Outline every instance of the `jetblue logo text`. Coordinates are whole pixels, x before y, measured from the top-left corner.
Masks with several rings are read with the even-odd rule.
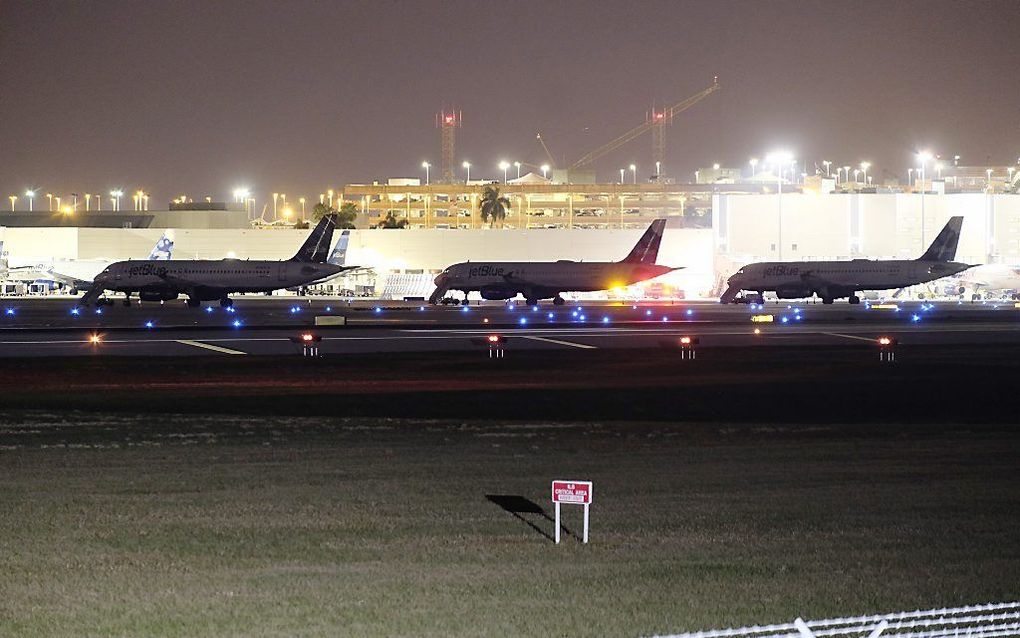
[[[504,268],[487,265],[483,265],[469,269],[469,276],[471,277],[504,276]]]
[[[151,264],[145,264],[143,265],[133,266],[128,269],[129,276],[141,276],[154,275],[162,277],[166,275],[168,269],[164,266],[158,266]]]
[[[799,267],[795,267],[780,265],[779,265],[766,268],[764,272],[765,276],[780,276],[799,275]]]

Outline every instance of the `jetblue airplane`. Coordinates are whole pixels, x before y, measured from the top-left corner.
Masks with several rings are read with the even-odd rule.
[[[541,299],[552,298],[555,305],[563,305],[562,292],[591,292],[620,287],[647,280],[678,269],[655,264],[666,220],[657,218],[649,227],[629,254],[621,262],[577,262],[566,260],[551,262],[462,262],[450,266],[435,278],[436,289],[428,300],[436,305],[450,289],[465,292],[463,304],[467,304],[467,292],[478,291],[484,299],[493,300],[511,299],[521,293],[529,306]]]
[[[57,259],[43,262],[22,259],[14,264],[4,263],[8,268],[4,274],[6,279],[25,282],[39,282],[54,283],[56,288],[62,285],[70,286],[74,295],[80,290],[87,290],[96,276],[115,261],[97,257],[96,259]],[[147,260],[158,261],[171,259],[174,243],[169,231],[165,231],[148,255]]]
[[[757,293],[757,302],[762,303],[764,291],[773,291],[780,298],[804,298],[816,295],[826,304],[832,304],[835,298],[847,298],[850,304],[860,303],[857,291],[897,289],[931,281],[961,272],[972,266],[954,261],[963,220],[963,216],[954,216],[948,222],[924,254],[917,260],[876,260],[858,259],[844,261],[761,262],[744,266],[728,279],[728,287],[719,300],[723,303],[735,302],[740,291],[753,291]]]
[[[280,289],[304,285],[352,268],[325,263],[336,222],[336,215],[326,215],[316,226],[294,257],[284,261],[224,259],[220,260],[174,260],[163,264],[130,260],[113,263],[95,278],[93,287],[79,300],[79,305],[86,306],[97,302],[105,290],[125,293],[125,305],[129,304],[131,295],[136,293],[142,301],[166,301],[175,299],[182,294],[188,295],[188,306],[197,307],[202,301],[219,299],[221,306],[230,307],[234,303],[229,297],[229,293],[265,293]]]

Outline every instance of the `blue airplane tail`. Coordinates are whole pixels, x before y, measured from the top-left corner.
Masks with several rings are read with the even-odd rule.
[[[326,260],[332,240],[332,235],[336,225],[337,215],[331,214],[323,217],[312,231],[301,247],[291,260],[300,262],[313,263],[322,263]]]
[[[963,216],[953,216],[948,222],[926,251],[919,259],[919,261],[928,261],[947,262],[954,261],[956,254],[963,220]]]
[[[169,231],[165,231],[159,239],[147,258],[149,260],[170,260],[171,258],[174,245],[174,242],[170,235]]]
[[[651,224],[628,255],[623,259],[623,263],[637,263],[649,265],[654,265],[657,259],[657,255],[661,242],[664,229],[666,223],[666,219],[656,219]]]
[[[333,249],[328,258],[326,263],[338,266],[344,266],[345,264],[346,255],[350,234],[350,230],[343,230],[336,245]]]

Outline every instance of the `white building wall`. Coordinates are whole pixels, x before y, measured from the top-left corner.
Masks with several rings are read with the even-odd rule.
[[[731,261],[744,263],[780,259],[779,206],[782,197],[782,260],[871,258],[916,258],[927,248],[950,217],[961,214],[964,218],[957,259],[969,263],[1020,262],[1020,195],[968,193],[942,195],[896,194],[807,194],[719,195],[714,197],[713,215],[714,243],[721,256]]]

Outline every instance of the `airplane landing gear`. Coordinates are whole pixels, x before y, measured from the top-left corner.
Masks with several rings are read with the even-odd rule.
[[[186,302],[188,307],[192,308],[196,308],[200,306],[200,300],[196,298],[188,298]]]
[[[848,298],[848,303],[852,305],[855,305],[860,303],[860,299],[858,296],[854,295],[850,295]]]
[[[556,306],[561,306],[565,304],[565,300],[560,296],[558,295],[553,298],[553,304]]]
[[[534,298],[525,298],[525,301],[526,305],[530,306],[534,306],[538,304],[538,300]]]
[[[469,304],[469,300],[467,296],[465,294],[465,296],[460,302],[462,306],[468,306]]]
[[[834,303],[834,299],[831,297],[822,297],[822,303],[825,305],[831,305]]]
[[[228,297],[225,297],[220,300],[220,306],[224,308],[229,308],[233,306],[233,300]]]

